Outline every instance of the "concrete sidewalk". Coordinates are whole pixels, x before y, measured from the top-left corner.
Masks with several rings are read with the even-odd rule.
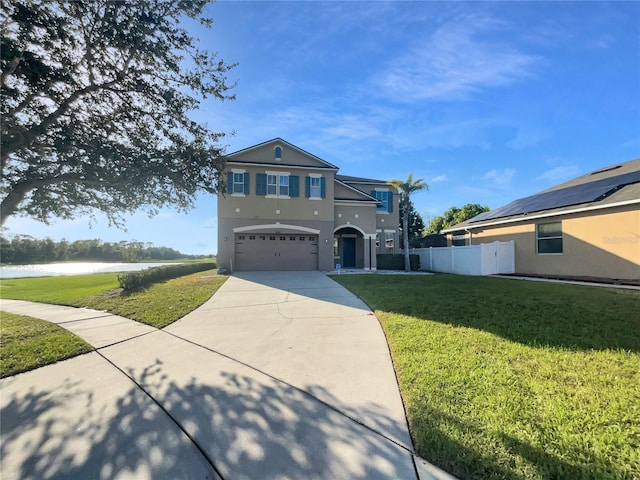
[[[101,312],[2,300],[1,309],[54,321],[95,345],[97,351],[1,381],[2,461],[1,478],[199,478],[252,479],[275,478],[310,479],[440,479],[453,478],[414,456],[386,342],[377,319],[361,301],[320,272],[271,272],[233,275],[206,304],[162,331]]]

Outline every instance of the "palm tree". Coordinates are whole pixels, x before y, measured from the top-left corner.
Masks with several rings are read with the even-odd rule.
[[[398,180],[392,180],[388,183],[398,190],[402,204],[403,212],[403,222],[402,222],[404,257],[405,271],[410,272],[409,242],[409,233],[408,222],[410,207],[410,198],[411,194],[424,189],[428,191],[428,184],[421,179],[414,180],[411,172],[406,181]]]

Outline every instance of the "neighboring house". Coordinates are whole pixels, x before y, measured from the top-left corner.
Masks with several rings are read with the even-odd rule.
[[[504,206],[443,230],[449,237],[449,244],[460,245],[515,240],[516,273],[564,277],[584,277],[635,280],[640,279],[640,158],[627,162],[603,168],[528,197],[516,200]]]
[[[342,268],[376,270],[376,253],[394,253],[398,251],[398,230],[399,222],[397,192],[385,181],[337,175],[339,168],[281,139],[277,138],[227,155],[225,169],[226,193],[218,195],[218,266],[234,271],[269,270],[334,270],[339,263]]]

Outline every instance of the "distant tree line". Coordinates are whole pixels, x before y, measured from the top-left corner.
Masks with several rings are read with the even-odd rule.
[[[206,256],[187,255],[168,247],[155,247],[152,243],[135,241],[103,242],[99,239],[79,240],[71,242],[63,239],[57,243],[50,238],[36,239],[27,235],[17,235],[10,239],[0,236],[0,262],[10,264],[19,264],[42,263],[65,261],[83,261],[132,262],[148,260],[166,260],[203,258]]]
[[[409,199],[408,231],[409,233],[409,248],[420,248],[432,246],[446,246],[446,239],[441,233],[442,230],[472,218],[482,213],[490,211],[490,207],[477,204],[466,204],[460,208],[460,207],[453,206],[448,209],[440,216],[432,217],[427,227],[421,216],[415,209],[412,201]],[[403,231],[403,220],[404,214],[401,201],[400,204],[400,230]]]
[[[425,231],[426,234],[439,234],[442,230],[472,218],[482,213],[487,212],[490,210],[488,206],[483,206],[479,204],[466,204],[461,208],[454,206],[451,207],[440,216],[433,217]]]

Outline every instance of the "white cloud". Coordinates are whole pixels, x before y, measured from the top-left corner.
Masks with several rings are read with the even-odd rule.
[[[341,118],[334,120],[335,125],[330,127],[324,128],[323,131],[331,136],[336,136],[356,140],[372,137],[381,135],[379,131],[368,123],[366,119],[353,115],[346,115]]]
[[[388,94],[399,100],[409,101],[434,99],[449,100],[464,99],[474,92],[487,88],[508,85],[521,78],[531,75],[533,66],[538,62],[537,57],[519,52],[509,45],[481,40],[477,37],[484,31],[493,29],[498,23],[489,19],[471,17],[448,22],[437,29],[432,35],[413,47],[390,63],[389,70],[377,81]]]
[[[571,166],[560,166],[546,171],[536,179],[541,180],[548,182],[552,184],[556,184],[561,183],[575,177],[579,175],[581,171],[577,166],[569,165]]]
[[[534,146],[538,144],[550,136],[549,132],[543,129],[529,128],[519,128],[515,137],[515,138],[507,143],[507,147],[517,150]]]
[[[633,138],[621,144],[622,148],[636,148],[640,146],[640,138]]]
[[[502,170],[493,169],[485,173],[482,177],[482,179],[488,181],[491,185],[499,187],[505,187],[509,185],[514,177],[516,172],[514,168],[506,168]]]
[[[447,176],[443,174],[433,177],[430,181],[430,183],[436,183],[445,181],[447,178]]]

